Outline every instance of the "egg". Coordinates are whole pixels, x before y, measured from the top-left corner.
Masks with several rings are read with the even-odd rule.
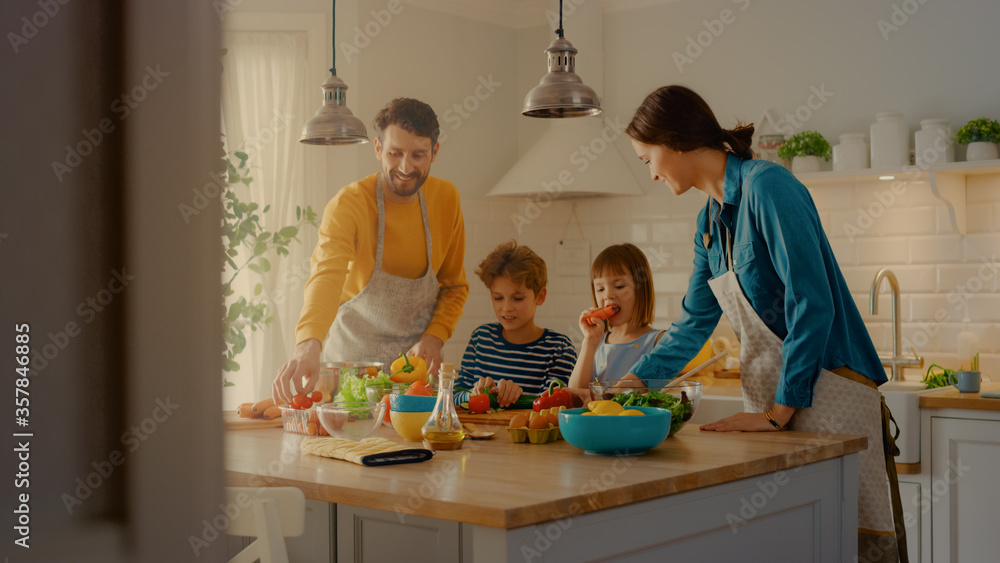
[[[527,414],[523,413],[518,413],[511,418],[508,428],[523,428],[528,426],[529,419]]]
[[[549,422],[545,415],[540,415],[531,419],[528,424],[528,429],[547,429],[549,426]]]

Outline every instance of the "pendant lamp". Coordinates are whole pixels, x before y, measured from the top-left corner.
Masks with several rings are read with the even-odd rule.
[[[556,31],[557,37],[546,50],[548,71],[540,81],[539,85],[529,91],[525,99],[522,114],[530,117],[547,118],[562,118],[592,116],[600,114],[602,110],[598,96],[593,89],[585,85],[575,71],[575,57],[578,52],[564,36],[562,21],[562,0],[559,2],[559,27]]]
[[[320,145],[345,145],[365,143],[369,142],[366,128],[362,121],[353,115],[346,105],[346,91],[348,87],[336,74],[335,62],[336,54],[335,28],[336,12],[336,2],[333,0],[331,33],[333,46],[333,62],[330,71],[331,75],[321,87],[323,94],[323,104],[315,114],[304,125],[300,142],[305,144]]]

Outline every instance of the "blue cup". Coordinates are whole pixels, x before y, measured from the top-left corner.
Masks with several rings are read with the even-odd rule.
[[[950,384],[955,386],[961,393],[979,393],[981,388],[981,381],[982,379],[980,371],[961,371],[949,374],[948,379]]]

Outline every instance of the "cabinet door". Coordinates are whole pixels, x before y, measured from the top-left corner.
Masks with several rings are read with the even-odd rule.
[[[380,511],[340,504],[337,504],[337,554],[339,563],[383,563],[391,561],[404,561],[408,563],[459,563],[460,558],[459,523],[410,515],[403,517],[394,512]]]
[[[921,523],[921,486],[920,483],[899,481],[899,488],[903,510],[906,540],[909,563],[921,563],[920,543]]]
[[[1000,421],[931,417],[931,485],[925,496],[929,495],[932,507],[932,549],[934,562],[995,561],[1000,549],[1000,534],[996,533],[995,514],[1000,502],[1000,490],[997,486],[996,468],[1000,466]]]

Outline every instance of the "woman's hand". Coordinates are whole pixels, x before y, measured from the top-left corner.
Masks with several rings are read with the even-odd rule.
[[[729,417],[707,424],[701,425],[700,430],[725,432],[734,431],[750,432],[773,431],[779,431],[767,419],[764,413],[751,413],[741,412]]]

